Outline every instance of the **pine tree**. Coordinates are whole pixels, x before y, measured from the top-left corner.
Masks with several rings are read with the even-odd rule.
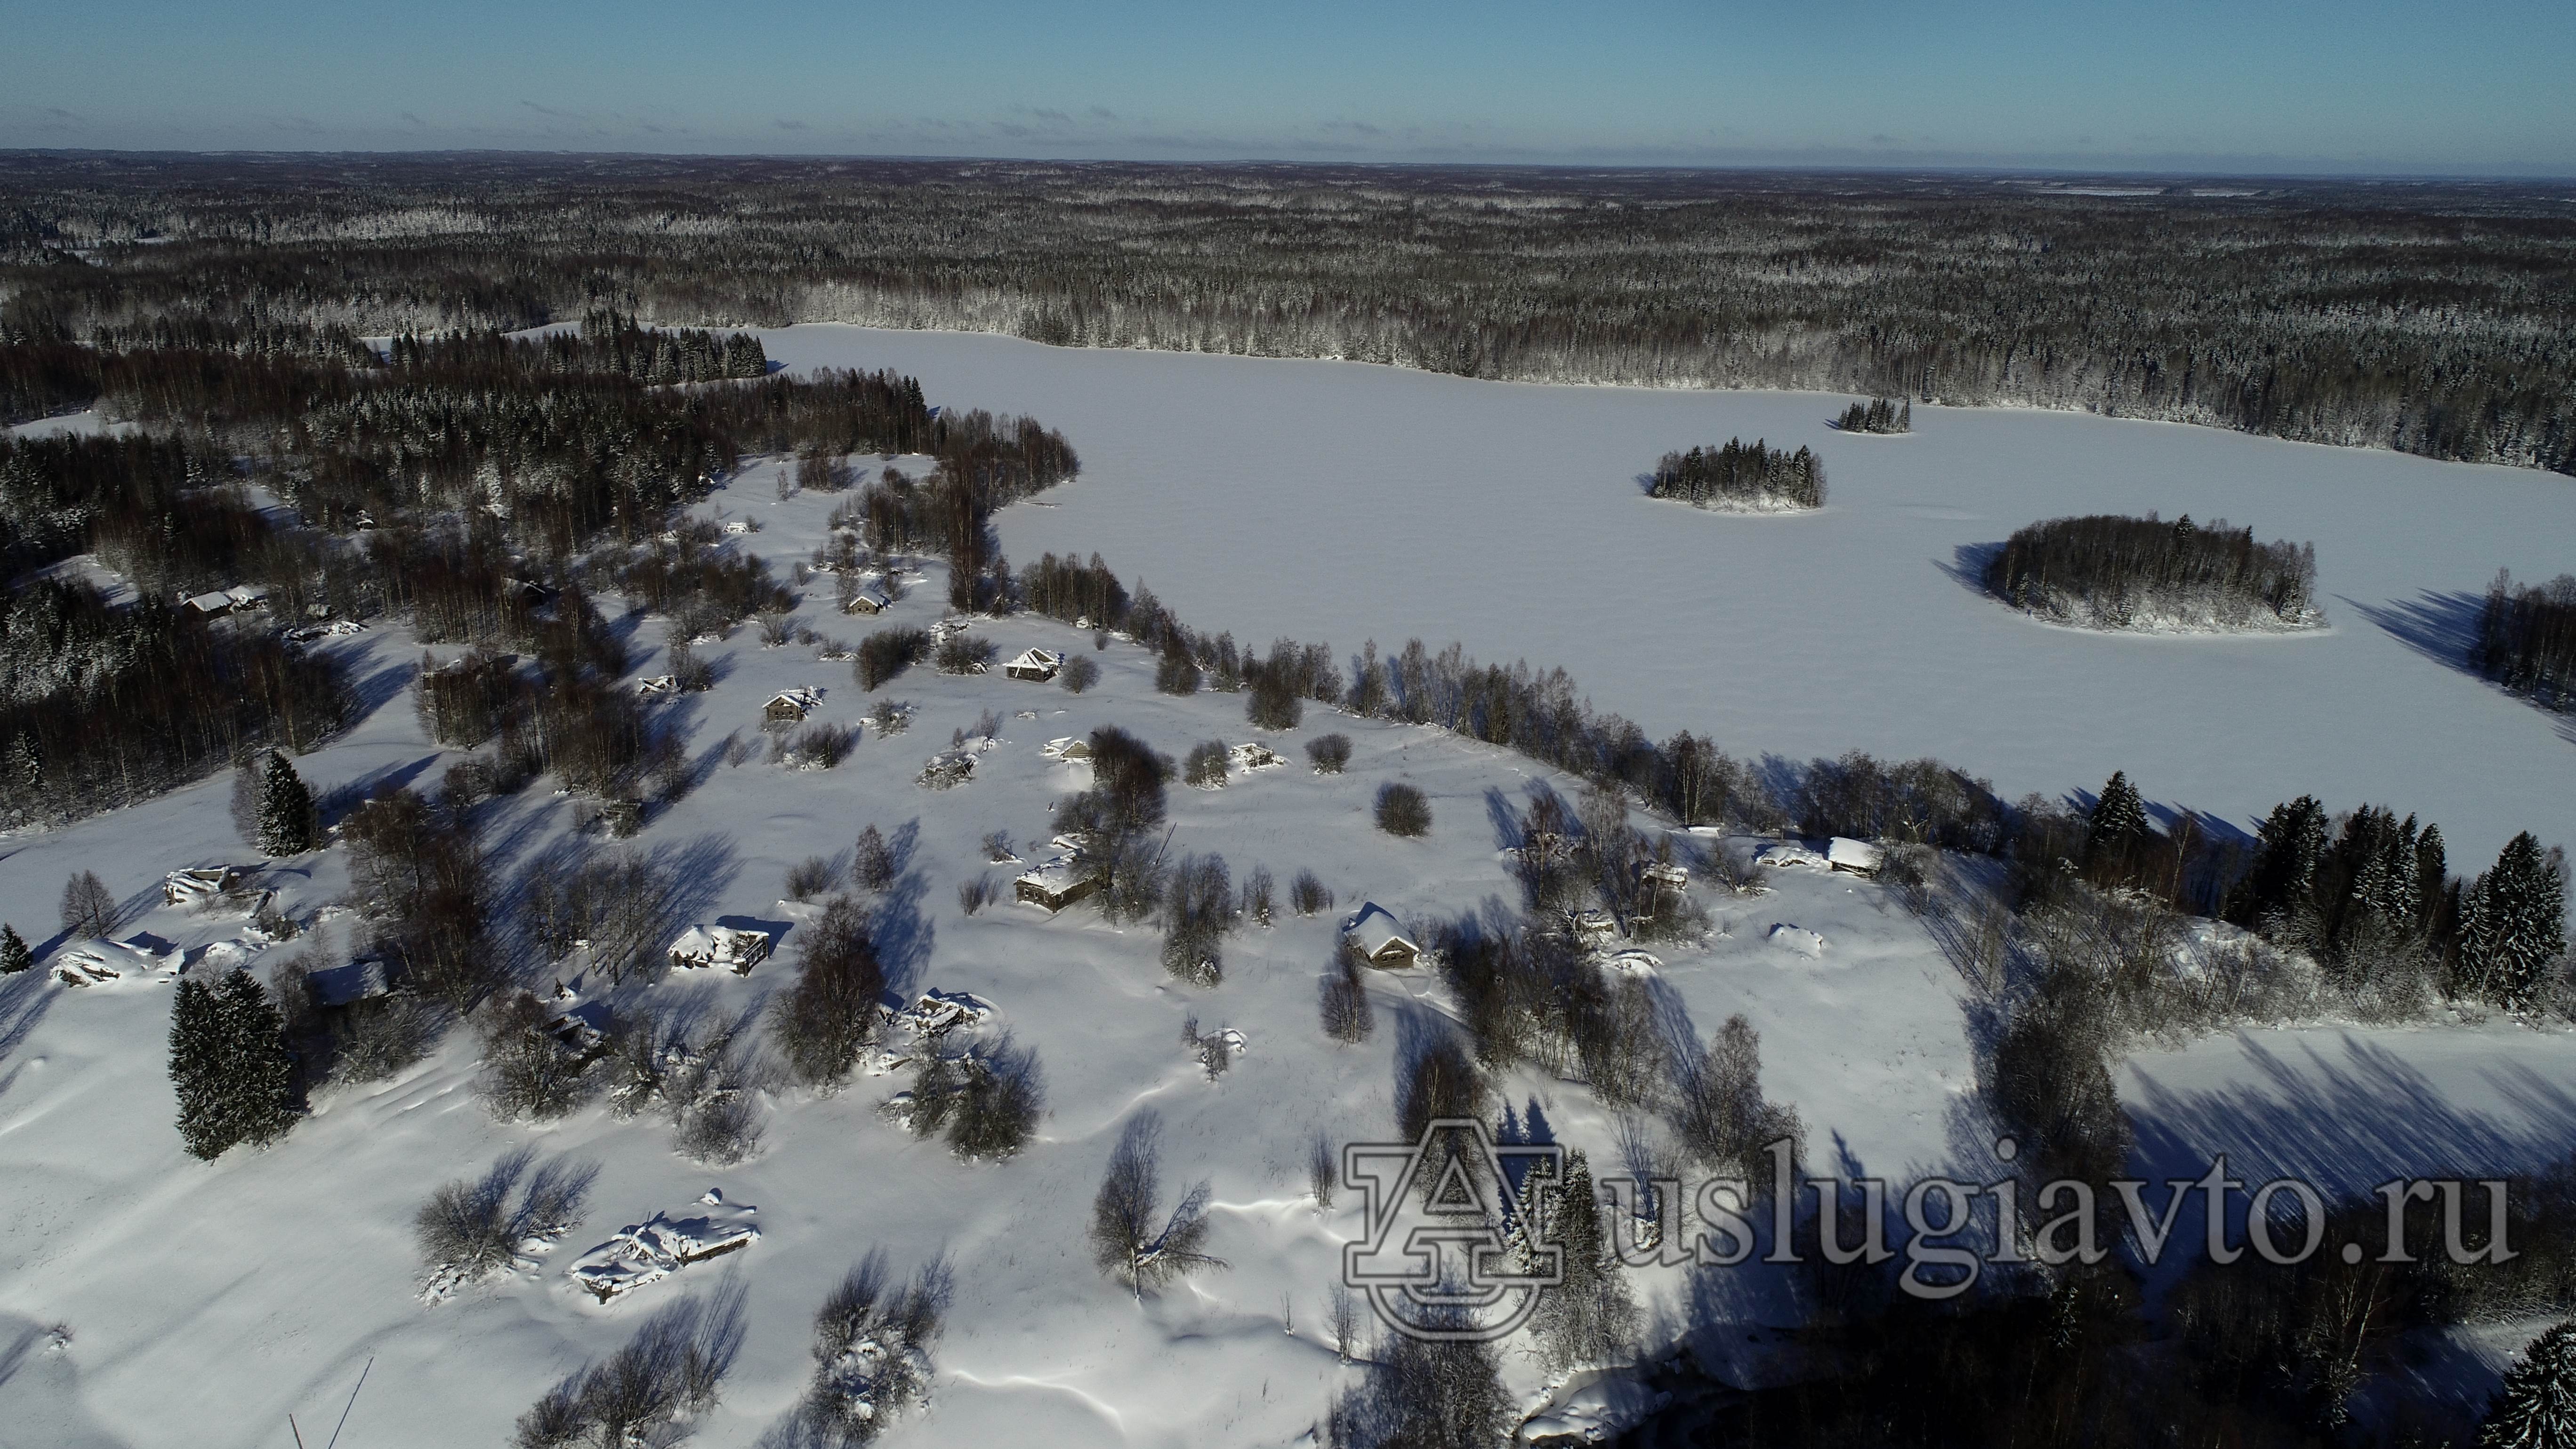
[[[265,773],[259,816],[259,845],[264,854],[274,857],[297,855],[313,848],[313,807],[310,792],[290,762],[280,754],[272,757]]]
[[[2506,1373],[2480,1432],[2479,1449],[2576,1449],[2576,1320],[2549,1328],[2528,1346],[2521,1361]]]
[[[216,985],[182,977],[175,996],[170,1043],[169,1068],[178,1101],[178,1127],[188,1152],[210,1161],[236,1144],[263,1145],[283,1135],[293,1120],[293,1063],[283,1039],[283,1020],[261,986],[244,971],[235,970]]]
[[[30,969],[34,964],[31,949],[11,926],[0,925],[0,975],[14,975]]]
[[[2556,851],[2544,853],[2531,833],[2523,831],[2506,844],[2494,868],[2478,880],[2466,905],[2461,960],[2468,983],[2494,1000],[2513,1009],[2528,1008],[2541,987],[2545,967],[2565,951],[2565,866]]]

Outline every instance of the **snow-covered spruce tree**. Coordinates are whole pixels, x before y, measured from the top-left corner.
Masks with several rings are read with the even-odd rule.
[[[2479,1449],[2576,1449],[2576,1319],[2546,1330],[2527,1347],[2521,1361],[2508,1370],[2480,1431]]]
[[[2258,848],[2251,868],[2239,889],[2230,915],[2237,923],[2277,935],[2296,915],[2306,909],[2327,849],[2329,826],[2325,810],[2315,797],[2305,795],[2275,806],[2257,830]]]
[[[2529,1008],[2542,986],[2547,965],[2565,951],[2565,863],[2558,851],[2544,852],[2530,832],[2522,832],[2506,844],[2495,866],[2473,886],[2464,910],[2461,950],[2463,976],[2482,994],[2512,1009]]]
[[[270,857],[294,856],[312,848],[314,807],[310,792],[293,766],[283,755],[272,755],[264,773],[258,819],[259,848]]]
[[[1532,1180],[1523,1214],[1524,1262],[1534,1262],[1539,1248],[1559,1249],[1562,1280],[1543,1290],[1532,1323],[1542,1361],[1551,1377],[1585,1365],[1607,1363],[1632,1339],[1637,1314],[1621,1266],[1605,1238],[1592,1174],[1585,1154],[1578,1148],[1569,1154],[1561,1185],[1547,1177]]]
[[[34,963],[32,953],[26,942],[9,926],[0,924],[0,975],[14,975],[31,969]]]
[[[2152,832],[2141,796],[2122,771],[2116,771],[2106,783],[2090,815],[2081,866],[2088,873],[2122,868],[2136,847],[2145,842]]]
[[[215,985],[183,977],[174,1000],[169,1066],[179,1105],[178,1126],[188,1152],[210,1161],[236,1144],[264,1145],[284,1134],[293,1121],[293,1065],[284,1041],[282,1019],[263,988],[245,972],[237,969]]]

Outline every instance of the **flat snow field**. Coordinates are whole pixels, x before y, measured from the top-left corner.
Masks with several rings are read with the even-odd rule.
[[[2532,579],[2576,569],[2576,479],[2272,440],[2206,428],[2024,410],[1916,408],[1910,436],[1843,436],[1825,426],[1847,397],[1487,383],[1364,364],[1044,347],[1010,338],[813,325],[762,334],[770,355],[793,366],[891,367],[919,377],[930,397],[1032,415],[1067,434],[1085,465],[1080,479],[999,520],[1010,558],[1096,549],[1131,585],[1139,575],[1196,627],[1266,645],[1277,633],[1336,645],[1464,642],[1477,657],[1565,667],[1603,708],[1635,719],[1658,737],[1688,727],[1738,754],[1936,756],[1991,778],[2006,795],[2092,790],[2124,768],[2152,801],[2248,825],[2277,801],[2309,791],[2337,810],[2377,801],[2440,823],[2461,866],[2484,863],[2515,830],[2576,839],[2576,723],[2532,710],[2455,667],[2484,587],[2500,566]],[[2116,637],[2048,627],[2006,610],[1953,575],[1971,551],[2047,516],[2151,509],[2316,544],[2328,632],[2290,637]],[[1633,481],[1665,451],[1737,437],[1818,449],[1830,477],[1827,510],[1789,518],[1705,513],[1643,497]]]

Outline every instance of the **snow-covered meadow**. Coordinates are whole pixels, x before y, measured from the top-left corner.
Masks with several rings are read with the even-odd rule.
[[[1812,394],[1572,387],[1482,382],[1353,363],[1053,348],[1002,337],[812,325],[762,334],[770,356],[790,364],[889,367],[920,377],[931,395],[1041,417],[1081,450],[1083,476],[998,520],[1011,558],[1096,549],[1126,579],[1140,577],[1194,626],[1265,644],[1275,633],[1337,645],[1464,642],[1473,656],[1567,668],[1601,708],[1634,718],[1659,737],[1688,727],[1737,754],[1935,756],[1992,778],[2005,795],[2091,790],[2124,769],[2156,805],[2207,811],[2245,828],[2277,801],[2308,791],[2336,810],[2376,801],[2442,824],[2458,862],[2488,859],[2518,829],[2558,842],[2576,837],[2576,727],[2505,696],[2454,665],[2485,586],[2501,566],[2528,580],[2576,569],[2576,484],[2559,475],[2293,443],[2204,428],[2025,410],[1916,407],[1908,436],[1839,435],[1826,425],[1849,399]],[[2012,613],[1973,587],[1975,551],[2042,517],[2154,509],[2316,544],[2326,631],[2266,637],[2113,636],[2052,627]],[[1829,474],[1828,507],[1816,515],[1752,516],[1705,512],[1644,497],[1632,481],[1666,451],[1735,437],[1817,449]]]
[[[1217,852],[1282,884],[1279,924],[1228,938],[1223,985],[1199,990],[1164,973],[1154,930],[1013,904],[978,842],[999,829],[1038,859],[1052,801],[1087,781],[1040,746],[1115,723],[1175,757],[1199,741],[1251,739],[1240,694],[1157,695],[1147,655],[1113,640],[1090,693],[915,667],[879,693],[917,706],[910,727],[821,772],[721,757],[779,689],[822,686],[822,719],[855,724],[874,700],[806,645],[764,649],[748,627],[716,647],[717,688],[671,701],[706,780],[634,842],[684,875],[690,920],[779,931],[780,954],[743,977],[704,971],[583,993],[643,992],[720,1017],[749,1011],[792,976],[799,912],[779,904],[786,869],[878,825],[902,846],[889,986],[971,992],[1041,1065],[1048,1111],[1028,1152],[1002,1165],[964,1165],[877,1117],[904,1076],[862,1077],[838,1097],[767,1093],[760,1153],[722,1170],[674,1156],[667,1126],[590,1109],[543,1129],[490,1120],[465,1032],[394,1082],[327,1094],[281,1145],[201,1164],[180,1152],[165,1065],[167,982],[68,990],[33,972],[0,989],[0,1445],[263,1444],[334,1422],[362,1374],[345,1441],[390,1446],[494,1443],[548,1384],[615,1349],[659,1306],[731,1285],[744,1293],[745,1335],[700,1443],[755,1444],[804,1389],[812,1313],[849,1264],[880,1250],[898,1275],[943,1260],[957,1285],[930,1405],[888,1444],[1297,1444],[1353,1375],[1329,1347],[1325,1301],[1358,1201],[1318,1214],[1305,1189],[1310,1143],[1391,1137],[1397,1057],[1449,1004],[1426,970],[1372,975],[1376,1035],[1343,1048],[1317,1027],[1316,992],[1341,914],[1373,900],[1412,922],[1514,901],[1501,818],[1535,785],[1579,789],[1507,750],[1317,709],[1271,744],[1290,760],[1210,792],[1172,787],[1173,852]],[[2478,586],[2497,563],[2545,574],[2552,519],[2576,524],[2563,480],[2074,417],[1918,409],[1911,437],[1835,439],[1820,397],[1504,387],[1342,365],[1051,351],[1003,340],[802,328],[766,337],[773,356],[916,371],[936,398],[1037,414],[1083,450],[1083,478],[999,519],[1012,558],[1094,548],[1201,628],[1398,645],[1408,634],[1572,669],[1602,707],[1751,752],[1942,754],[2014,790],[2088,788],[2125,767],[2158,799],[2244,817],[2299,789],[2426,812],[2468,858],[2524,826],[2561,839],[2576,793],[2553,721],[2420,654],[2363,609]],[[1791,869],[1757,897],[1707,896],[1722,933],[1701,949],[1658,949],[1666,1004],[1700,1040],[1738,1011],[1763,1033],[1766,1092],[1799,1108],[1820,1170],[1899,1177],[1985,1162],[1965,988],[1932,939],[1874,883]],[[2566,1150],[2576,1037],[2490,1025],[2246,1033],[2132,1058],[2121,1079],[2149,1173],[2218,1149],[2360,1185],[2405,1171],[2525,1169]],[[2318,638],[2184,641],[2089,636],[2025,622],[1949,577],[1957,552],[2047,513],[2154,507],[2317,539],[2332,630]],[[222,779],[62,830],[0,839],[0,915],[43,944],[66,876],[93,869],[137,909],[119,933],[183,951],[241,937],[240,918],[152,906],[166,870],[252,859],[229,825]],[[409,1221],[432,1190],[517,1150],[598,1168],[585,1222],[531,1270],[424,1304]],[[1110,1147],[1141,1111],[1162,1117],[1165,1195],[1210,1182],[1214,1253],[1232,1265],[1137,1302],[1094,1271],[1083,1232]],[[1724,518],[1642,498],[1627,478],[1664,449],[1736,433],[1826,449],[1834,497],[1815,518]],[[435,781],[455,755],[424,739],[407,688],[420,647],[393,626],[338,639],[372,712],[298,767],[313,785]],[[758,1242],[601,1305],[564,1270],[622,1226],[697,1212],[707,1191],[757,1214]],[[779,498],[768,461],[700,505],[782,574],[821,538],[832,497]],[[1577,1085],[1523,1072],[1501,1081],[1503,1100],[1615,1174],[1638,1133]],[[1659,1338],[1765,1313],[1762,1293],[1670,1272],[1640,1282]],[[485,835],[506,880],[569,830],[574,805],[541,789],[495,804]],[[799,619],[840,639],[942,613],[936,567],[881,621],[839,617],[818,580]],[[991,710],[1001,741],[954,790],[916,786],[924,761]],[[1431,797],[1432,834],[1402,842],[1371,827],[1370,795],[1397,778]],[[290,861],[273,882],[298,915],[345,889],[340,851]],[[1089,634],[1022,617],[974,625],[1000,648],[1093,649]],[[1211,1084],[1180,1041],[1185,1020],[1246,1039],[1230,1072]],[[1356,742],[1348,774],[1311,774],[1298,746],[1329,730]],[[1284,885],[1312,868],[1338,898],[1319,918],[1287,913]],[[660,620],[635,624],[635,675],[660,673]],[[956,886],[982,873],[1006,895],[970,917]],[[1535,1403],[1539,1370],[1513,1356],[1508,1382]]]

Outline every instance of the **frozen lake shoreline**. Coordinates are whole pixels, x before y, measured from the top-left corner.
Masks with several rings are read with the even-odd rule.
[[[1028,413],[1065,432],[1085,461],[1082,478],[998,519],[1009,557],[1096,550],[1131,583],[1140,579],[1196,626],[1265,645],[1280,632],[1337,646],[1464,643],[1478,657],[1567,668],[1594,699],[1662,736],[1688,727],[1738,754],[1936,756],[1991,778],[2005,795],[2089,790],[2124,768],[2158,804],[2199,809],[2246,827],[2279,799],[2314,792],[2335,810],[2378,801],[2441,823],[2462,867],[2484,862],[2517,829],[2562,842],[2576,818],[2576,726],[2511,699],[2450,663],[2496,568],[2543,578],[2572,566],[2560,543],[2576,536],[2576,481],[2556,475],[2290,442],[2198,427],[2024,409],[1917,409],[1912,435],[1857,437],[1827,427],[1844,396],[1484,382],[1359,363],[1049,347],[1012,338],[815,324],[762,333],[769,355],[792,366],[890,367],[918,376],[933,401]],[[2284,649],[2262,637],[2115,635],[2033,627],[1964,577],[1969,552],[2045,516],[2150,510],[2252,526],[2259,537],[2315,541],[2329,628]],[[1792,522],[1677,510],[1642,495],[1632,481],[1664,451],[1736,437],[1818,449],[1829,473],[1828,509]]]

